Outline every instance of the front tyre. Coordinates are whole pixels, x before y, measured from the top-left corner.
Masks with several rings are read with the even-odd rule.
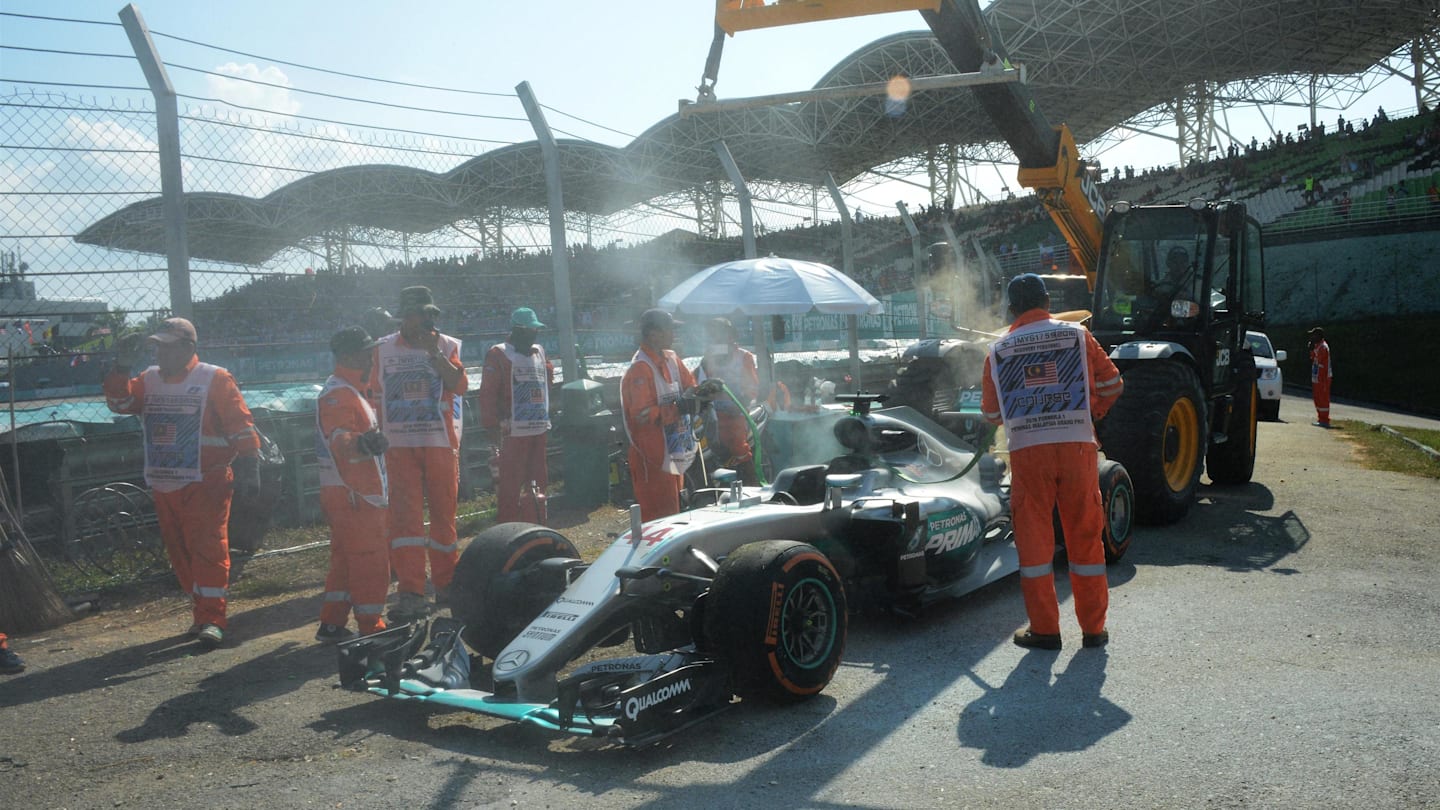
[[[1237,378],[1235,399],[1225,442],[1213,446],[1207,456],[1207,468],[1209,476],[1214,483],[1222,485],[1239,485],[1249,483],[1253,476],[1258,428],[1258,398],[1253,363],[1247,369],[1243,368]]]
[[[847,633],[847,604],[840,577],[828,559],[813,546],[797,542],[773,540],[742,545],[723,560],[706,598],[703,633],[711,652],[730,668],[735,693],[743,698],[782,702],[796,702],[819,693],[830,681],[841,660]]]
[[[465,623],[463,639],[475,652],[492,659],[563,591],[564,582],[540,580],[535,566],[541,561],[552,558],[579,559],[581,555],[566,538],[549,528],[527,523],[503,523],[490,528],[475,537],[460,557],[450,589],[451,615]]]
[[[1205,404],[1198,377],[1190,367],[1177,361],[1153,360],[1136,364],[1124,372],[1124,392],[1097,428],[1106,457],[1122,463],[1134,483],[1136,499],[1135,519],[1146,524],[1170,524],[1187,515],[1197,491],[1208,438]]]
[[[1273,400],[1261,400],[1259,404],[1259,415],[1262,420],[1266,421],[1275,422],[1279,421],[1280,405],[1280,400],[1277,399]]]

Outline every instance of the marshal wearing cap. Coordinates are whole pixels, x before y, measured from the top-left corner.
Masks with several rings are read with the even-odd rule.
[[[175,317],[164,320],[154,334],[150,335],[148,339],[161,343],[173,343],[184,340],[193,343],[197,343],[197,334],[195,328],[191,322],[185,318]]]
[[[1047,306],[1048,293],[1044,281],[1039,275],[1032,273],[1026,273],[1014,277],[1009,283],[1007,291],[1011,311],[1017,315],[1036,308]]]
[[[524,329],[537,330],[545,328],[545,324],[541,323],[532,308],[526,307],[521,307],[514,310],[511,316],[511,324],[512,328],[520,328]]]
[[[442,314],[441,310],[435,305],[431,289],[425,286],[411,286],[401,290],[398,311],[401,317],[414,313],[422,313],[436,315]]]
[[[342,329],[333,335],[330,342],[331,352],[338,357],[368,351],[378,345],[378,341],[372,339],[366,330],[359,326],[351,326]]]
[[[642,313],[639,322],[641,334],[654,330],[668,330],[684,323],[674,317],[672,313],[662,309],[652,308]]]

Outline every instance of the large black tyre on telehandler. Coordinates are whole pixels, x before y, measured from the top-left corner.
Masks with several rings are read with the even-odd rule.
[[[1207,455],[1206,469],[1210,479],[1217,485],[1240,485],[1249,483],[1253,476],[1258,428],[1258,402],[1257,375],[1252,356],[1246,351],[1241,357],[1230,421],[1225,442],[1212,445]]]
[[[1124,391],[1097,429],[1106,457],[1120,462],[1129,474],[1135,488],[1135,516],[1138,522],[1155,525],[1175,523],[1187,514],[1196,495],[1208,443],[1208,428],[1206,403],[1198,376],[1190,366],[1169,359],[1140,362],[1123,371]]]

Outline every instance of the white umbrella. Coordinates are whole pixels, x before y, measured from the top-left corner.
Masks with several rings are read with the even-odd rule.
[[[738,310],[752,319],[775,315],[802,314],[812,311],[851,316],[850,347],[852,366],[858,373],[859,359],[854,316],[865,314],[884,314],[884,305],[851,278],[829,266],[820,263],[772,257],[737,260],[716,265],[697,273],[660,298],[657,305],[667,310],[699,315],[728,315]],[[772,358],[762,325],[756,320],[755,331],[762,384],[772,379]]]
[[[728,315],[738,310],[748,316],[803,314],[814,310],[822,313],[851,315],[882,314],[884,310],[882,303],[852,279],[831,267],[818,263],[770,256],[762,258],[737,260],[716,265],[701,271],[680,284],[659,299],[658,306],[671,311],[700,315]]]

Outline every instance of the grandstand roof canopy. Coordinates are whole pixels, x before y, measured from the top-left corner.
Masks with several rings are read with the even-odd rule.
[[[985,12],[1015,60],[1027,65],[1030,90],[1049,120],[1067,123],[1082,144],[1157,105],[1174,99],[1200,80],[1220,85],[1278,75],[1349,74],[1367,70],[1413,39],[1437,27],[1434,4],[1417,0],[996,0]],[[966,87],[916,94],[903,116],[888,117],[874,97],[808,101],[774,107],[665,117],[624,148],[572,140],[559,142],[565,204],[570,211],[606,215],[708,182],[726,180],[712,144],[723,139],[748,180],[821,184],[827,170],[842,184],[870,169],[913,156],[939,144],[984,145],[1000,138]],[[352,225],[423,234],[494,209],[544,210],[546,189],[539,145],[529,141],[484,153],[441,175],[403,166],[371,165],[347,167],[309,175],[259,199],[216,193],[187,194],[189,252],[195,258],[256,265],[304,239]],[[882,82],[895,75],[924,76],[956,72],[929,31],[898,34],[877,40],[844,58],[815,85],[820,88]],[[130,205],[94,223],[75,238],[82,243],[156,254],[166,252],[159,197]]]

